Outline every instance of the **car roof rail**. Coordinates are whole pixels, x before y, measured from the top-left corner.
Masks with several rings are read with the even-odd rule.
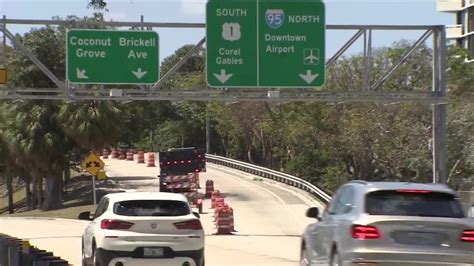
[[[358,184],[369,185],[370,183],[364,180],[353,180],[348,183],[354,183]]]

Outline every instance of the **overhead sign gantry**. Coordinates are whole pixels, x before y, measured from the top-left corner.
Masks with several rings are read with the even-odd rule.
[[[325,78],[325,7],[323,2],[316,0],[212,0],[207,3],[206,25],[207,47],[207,82],[210,87],[274,87],[298,88],[323,86]]]

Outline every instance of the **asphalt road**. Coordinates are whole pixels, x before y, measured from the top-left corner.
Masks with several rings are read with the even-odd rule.
[[[228,168],[208,164],[208,171],[201,174],[201,186],[204,187],[205,181],[209,179],[214,181],[215,188],[221,191],[226,201],[234,210],[235,227],[238,232],[233,235],[213,235],[216,231],[212,217],[213,211],[210,207],[210,200],[204,200],[204,213],[201,217],[206,233],[206,265],[211,266],[226,265],[230,266],[247,265],[298,266],[299,254],[300,236],[305,226],[313,221],[303,216],[308,206],[318,206],[315,202],[306,197],[303,193],[270,181],[254,181],[253,176],[241,173]],[[33,245],[52,251],[57,255],[66,259],[74,265],[80,265],[80,236],[88,222],[59,219],[0,218],[0,232],[24,239],[29,239]],[[109,159],[105,160],[107,174],[123,189],[127,191],[159,191],[159,183],[156,177],[158,173],[158,167],[153,168],[136,162]]]

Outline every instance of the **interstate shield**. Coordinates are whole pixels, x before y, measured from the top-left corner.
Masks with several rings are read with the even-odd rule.
[[[265,19],[268,26],[273,29],[277,29],[281,27],[283,25],[285,18],[284,11],[280,9],[267,9],[266,13],[265,14]]]

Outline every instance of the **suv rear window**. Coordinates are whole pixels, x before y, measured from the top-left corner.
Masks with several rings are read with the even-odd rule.
[[[410,216],[440,217],[463,218],[464,214],[459,202],[455,199],[453,195],[446,193],[426,191],[418,192],[407,192],[391,190],[386,190],[384,191],[378,191],[367,194],[366,199],[366,212],[371,215],[387,215]]]
[[[129,201],[123,201],[115,203],[113,208],[113,212],[118,215],[127,216],[182,216],[190,214],[190,210],[188,204],[182,201],[164,200],[131,200]]]

